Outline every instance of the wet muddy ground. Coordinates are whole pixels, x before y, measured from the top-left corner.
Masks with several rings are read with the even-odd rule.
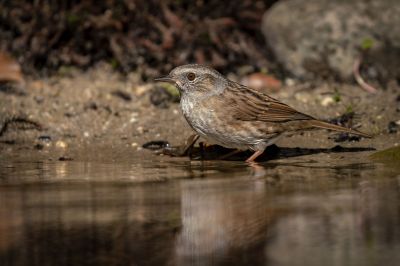
[[[169,141],[172,145],[181,145],[192,132],[181,116],[177,102],[163,102],[164,108],[152,104],[167,96],[154,94],[155,84],[143,82],[133,74],[124,78],[103,64],[86,72],[72,71],[45,79],[28,79],[25,87],[3,90],[0,95],[1,132],[0,141],[0,264],[9,266],[24,265],[393,265],[399,261],[400,231],[399,199],[400,195],[400,170],[397,162],[383,163],[370,159],[372,153],[400,145],[400,135],[395,124],[400,118],[399,86],[394,82],[376,95],[361,92],[357,86],[334,84],[293,84],[270,94],[301,111],[321,118],[330,119],[354,110],[353,126],[361,125],[360,130],[376,135],[373,139],[351,139],[324,131],[316,131],[282,139],[268,150],[263,162],[250,166],[240,160],[228,161],[214,160],[222,150],[210,147],[203,152],[206,160],[161,156],[141,146],[153,140]]]
[[[1,157],[6,158],[20,152],[22,156],[36,156],[53,160],[61,157],[81,160],[88,156],[118,157],[114,153],[130,153],[135,156],[152,153],[142,149],[142,145],[150,141],[157,140],[167,141],[173,145],[181,145],[192,132],[182,117],[177,103],[170,101],[171,96],[163,94],[159,84],[144,82],[134,74],[124,77],[114,71],[107,65],[100,65],[85,72],[69,69],[56,76],[37,79],[29,78],[25,85],[10,89],[2,89],[0,93],[0,109],[1,125],[0,145]],[[301,111],[316,117],[329,120],[349,112],[355,113],[351,126],[374,135],[373,139],[354,140],[343,138],[335,133],[324,131],[305,132],[301,135],[284,138],[276,144],[280,147],[318,148],[331,148],[337,145],[344,147],[360,147],[380,150],[398,145],[400,141],[400,90],[397,82],[389,82],[388,88],[376,94],[369,94],[356,86],[333,83],[300,83],[282,88],[270,94]],[[14,118],[28,119],[36,124],[13,123],[5,124]],[[114,154],[97,155],[96,148],[109,148]]]

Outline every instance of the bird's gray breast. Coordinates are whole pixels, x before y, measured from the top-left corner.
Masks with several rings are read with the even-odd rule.
[[[214,111],[204,107],[201,103],[198,98],[194,99],[196,97],[191,97],[190,95],[186,95],[181,98],[181,102],[180,104],[182,112],[185,118],[191,127],[200,135],[204,137],[209,137],[212,132],[214,116]]]
[[[181,109],[185,118],[190,125],[196,132],[204,137],[212,138],[212,136],[220,133],[215,130],[215,124],[220,122],[214,109],[210,109],[207,103],[212,97],[219,97],[224,91],[226,87],[226,79],[217,79],[214,83],[213,89],[208,92],[200,92],[192,91],[184,93],[182,95],[180,103]],[[195,88],[189,88],[189,89],[195,90]]]
[[[204,138],[212,144],[218,144],[225,147],[230,148],[239,148],[243,149],[247,148],[248,144],[242,144],[241,136],[236,136],[236,132],[231,130],[233,129],[226,125],[226,121],[219,116],[217,111],[211,108],[205,103],[210,99],[205,99],[201,100],[197,97],[195,99],[188,97],[182,97],[181,102],[181,108],[185,118],[190,125],[196,133]],[[239,141],[235,139],[239,137]]]

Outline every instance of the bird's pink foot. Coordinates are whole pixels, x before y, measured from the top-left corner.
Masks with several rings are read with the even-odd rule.
[[[249,157],[246,161],[248,163],[254,162],[255,159],[263,153],[263,151],[256,151],[253,155]]]

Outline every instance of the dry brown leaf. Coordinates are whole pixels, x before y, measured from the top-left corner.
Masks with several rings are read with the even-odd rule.
[[[15,82],[19,83],[23,82],[23,76],[21,70],[21,68],[18,62],[6,53],[0,52],[0,82]]]

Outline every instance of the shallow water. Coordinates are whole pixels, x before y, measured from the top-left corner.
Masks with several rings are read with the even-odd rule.
[[[137,163],[128,161],[118,162],[62,161],[0,161],[0,265],[218,265],[396,265],[400,260],[400,169],[362,159],[355,155],[339,158],[323,155],[318,158],[306,156],[269,162],[252,167],[240,162],[206,162],[156,157]]]

